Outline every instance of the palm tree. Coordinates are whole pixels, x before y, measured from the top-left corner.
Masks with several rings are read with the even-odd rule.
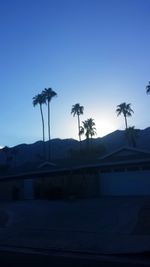
[[[146,87],[146,91],[148,95],[150,92],[150,80],[147,86]]]
[[[131,108],[131,104],[127,104],[124,102],[124,103],[119,104],[121,105],[117,105],[117,110],[116,108],[117,116],[120,116],[118,115],[123,114],[125,121],[125,129],[129,128],[127,126],[127,117],[132,116],[132,112],[133,114],[134,112]]]
[[[73,113],[73,116],[77,115],[78,121],[78,133],[79,137],[80,147],[81,149],[81,141],[80,126],[80,115],[82,115],[84,110],[84,107],[82,106],[78,103],[76,103],[76,104],[72,106],[71,113],[72,115]]]
[[[90,118],[91,119],[88,119],[82,122],[83,124],[84,125],[80,127],[80,135],[85,134],[87,141],[87,145],[89,149],[89,139],[93,137],[95,134],[96,136],[96,129],[94,119]]]
[[[43,98],[44,96],[45,101],[48,105],[48,131],[49,147],[49,160],[51,160],[51,141],[50,143],[51,138],[50,123],[50,103],[52,99],[56,96],[57,96],[57,93],[56,92],[51,89],[53,88],[45,88],[42,92]]]
[[[131,146],[136,147],[137,146],[136,139],[137,139],[139,135],[139,131],[141,131],[139,129],[135,129],[135,126],[131,126],[133,127],[128,127],[126,130],[126,134],[128,141],[129,145],[133,145]]]
[[[42,126],[43,140],[43,153],[45,156],[45,144],[44,146],[45,138],[45,132],[44,119],[42,107],[42,105],[46,103],[46,101],[44,96],[41,92],[41,94],[39,94],[34,97],[33,98],[33,105],[34,107],[38,105],[40,106],[40,110],[42,122]]]

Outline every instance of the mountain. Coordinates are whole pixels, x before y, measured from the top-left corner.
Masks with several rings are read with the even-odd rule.
[[[21,144],[9,149],[0,149],[0,165],[8,163],[13,166],[15,165],[18,166],[25,163],[30,162],[39,162],[43,161],[42,157],[43,145],[42,141],[39,141],[32,144]],[[128,146],[127,140],[125,135],[125,131],[121,130],[117,130],[101,138],[92,138],[92,147],[101,149],[102,146],[105,147],[105,153],[108,153],[119,148],[123,146]],[[50,142],[52,142],[52,148],[53,160],[64,159],[69,158],[72,152],[79,151],[79,141],[72,139],[54,139]],[[150,151],[150,127],[143,130],[139,130],[138,135],[136,142],[137,144],[137,148],[145,149]],[[86,140],[83,140],[81,145],[83,149],[86,147]],[[48,155],[48,148],[49,140],[44,144]]]
[[[119,148],[122,146],[128,146],[127,137],[126,139],[125,131],[117,130],[113,132],[112,133],[107,135],[103,137],[103,141],[105,145],[108,152],[110,152]],[[136,147],[141,149],[150,150],[150,127],[147,128],[143,130],[138,130],[136,141]]]

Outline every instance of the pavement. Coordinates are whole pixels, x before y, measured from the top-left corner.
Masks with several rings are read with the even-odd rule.
[[[93,254],[117,254],[136,253],[150,251],[150,198],[144,197],[104,197],[106,198],[73,200],[55,201],[37,200],[2,203],[0,203],[0,247],[4,247],[25,248],[39,250],[53,250],[79,252]]]

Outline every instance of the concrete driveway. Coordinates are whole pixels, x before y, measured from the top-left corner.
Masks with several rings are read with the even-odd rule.
[[[142,212],[145,208],[150,211],[150,198],[140,197],[113,197],[111,198],[87,199],[82,200],[50,201],[43,200],[25,201],[10,203],[0,203],[0,209],[5,211],[9,215],[9,219],[7,225],[0,228],[0,245],[8,245],[12,246],[47,249],[54,248],[63,250],[82,251],[86,251],[94,253],[123,253],[150,250],[150,235],[142,232],[142,223],[146,221],[146,217],[142,222],[141,216]]]

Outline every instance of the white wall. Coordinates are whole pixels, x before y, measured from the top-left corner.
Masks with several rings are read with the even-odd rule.
[[[134,171],[120,172],[100,173],[100,178],[99,182],[100,190],[100,195],[104,196],[107,195],[115,196],[120,195],[150,195],[150,171],[144,171],[140,170],[142,171]]]

